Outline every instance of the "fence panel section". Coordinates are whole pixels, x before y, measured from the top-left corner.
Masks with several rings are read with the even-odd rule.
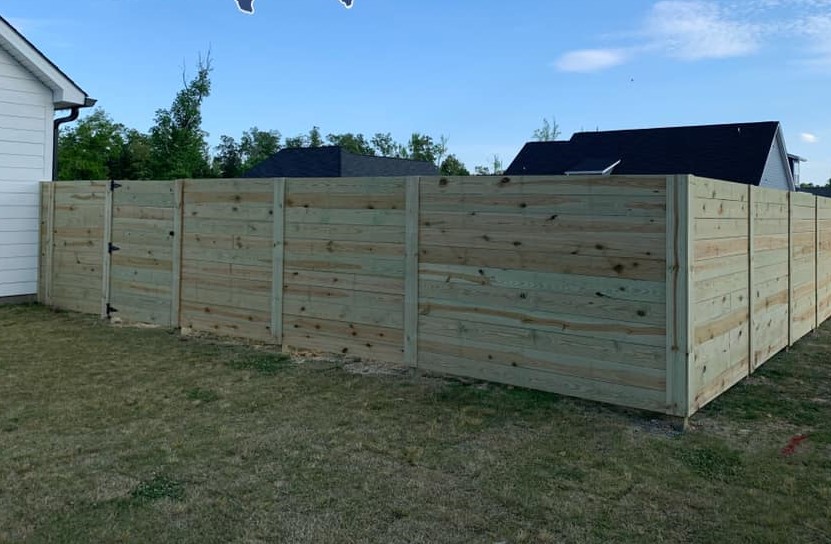
[[[666,245],[666,178],[496,178],[431,178],[422,180],[419,251],[419,368],[462,375],[661,411],[666,410]]]
[[[790,222],[791,276],[790,287],[791,322],[790,345],[817,327],[816,318],[816,204],[817,197],[807,193],[791,193]]]
[[[692,177],[689,182],[694,226],[693,257],[691,277],[693,295],[690,313],[693,323],[693,349],[690,359],[690,390],[692,394],[690,413],[694,412],[748,374],[749,370],[749,228],[748,187],[744,185]]]
[[[363,179],[293,179],[287,181],[285,200],[285,235],[283,313],[283,339],[286,346],[332,352],[400,363],[404,362],[404,307],[406,178]]]
[[[753,187],[751,212],[753,224],[752,259],[753,266],[751,296],[753,308],[752,325],[752,371],[788,345],[789,297],[789,237],[788,233],[789,203],[789,194],[785,191]]]
[[[51,270],[47,272],[49,303],[64,309],[95,314],[100,312],[102,301],[103,272],[105,251],[104,228],[105,204],[109,183],[104,181],[58,182],[51,185],[54,199],[54,214],[52,225]]]
[[[213,333],[269,341],[273,339],[271,327],[274,206],[273,199],[273,180],[244,179],[240,180],[185,180],[182,215],[181,305],[181,322],[183,326]]]

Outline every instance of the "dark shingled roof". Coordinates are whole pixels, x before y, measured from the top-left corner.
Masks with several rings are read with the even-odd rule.
[[[799,187],[799,192],[804,192],[813,194],[817,196],[826,197],[831,197],[831,186],[811,186],[809,187],[805,186],[803,187]]]
[[[281,150],[269,158],[256,165],[243,175],[247,178],[287,177],[303,178],[322,177],[375,177],[421,175],[438,175],[438,168],[430,162],[395,158],[360,155],[351,153],[338,146],[325,146],[313,148],[289,148]]]
[[[531,142],[526,144],[505,172],[508,175],[562,175],[566,172],[580,170],[577,166],[597,158],[621,160],[611,173],[623,175],[649,175],[690,174],[705,177],[758,185],[779,126],[778,122],[747,123],[575,133],[569,141]]]

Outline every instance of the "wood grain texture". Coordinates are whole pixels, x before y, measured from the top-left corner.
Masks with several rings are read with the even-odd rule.
[[[751,223],[755,201],[750,196],[751,189],[746,185],[692,177],[689,184],[690,200],[694,223],[703,223],[692,227],[693,247],[690,279],[695,290],[689,305],[689,318],[691,322],[691,354],[689,362],[688,412],[693,413],[731,386],[740,378],[749,375],[752,346],[750,342],[750,298],[751,260],[755,261],[755,254],[751,259]]]
[[[404,243],[405,247],[404,294],[404,361],[408,366],[417,367],[419,343],[418,315],[420,291],[419,276],[419,251],[420,233],[419,229],[420,197],[420,185],[421,181],[419,177],[408,177],[406,181],[406,214]]]

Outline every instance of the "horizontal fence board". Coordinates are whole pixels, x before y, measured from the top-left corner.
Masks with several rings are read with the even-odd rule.
[[[368,325],[379,325],[397,328],[403,328],[403,296],[398,308],[391,307],[383,308],[361,305],[352,305],[333,302],[326,302],[316,299],[311,301],[308,296],[302,295],[284,294],[283,302],[285,314],[294,316],[337,321],[346,321],[352,323]]]
[[[478,285],[533,290],[541,290],[569,295],[592,296],[617,300],[663,303],[667,300],[664,281],[647,281],[622,278],[609,278],[586,276],[539,271],[437,264],[422,261],[419,267],[419,277],[424,280],[430,280],[467,285]]]
[[[363,342],[347,336],[323,334],[317,331],[313,334],[306,332],[298,331],[291,327],[286,327],[284,334],[284,346],[289,349],[304,351],[314,351],[324,353],[353,356],[365,359],[404,364],[403,347],[382,342]],[[291,321],[291,316],[286,318]]]
[[[438,245],[450,247],[473,248],[503,251],[514,251],[518,249],[531,252],[587,255],[605,257],[613,256],[654,258],[662,255],[665,243],[665,234],[641,233],[637,238],[626,232],[586,233],[561,233],[554,236],[534,231],[510,232],[493,229],[460,230],[435,227],[423,227],[420,234],[420,243],[426,245]]]
[[[428,212],[505,212],[512,210],[516,213],[544,211],[551,214],[574,214],[600,216],[631,216],[664,217],[666,208],[666,198],[662,195],[655,195],[628,197],[614,196],[560,195],[536,194],[466,194],[462,195],[446,194],[428,194],[422,195],[422,209]]]
[[[527,310],[578,315],[631,322],[657,325],[664,324],[666,319],[666,308],[664,303],[651,303],[639,301],[624,301],[594,294],[588,296],[570,295],[542,290],[535,290],[487,285],[466,285],[440,281],[420,280],[419,285],[420,296],[425,299],[452,301],[478,305],[483,308],[502,308],[511,307],[520,311]]]
[[[516,371],[531,369],[545,370],[559,375],[590,379],[615,384],[631,386],[660,391],[664,391],[666,386],[665,370],[637,367],[616,362],[591,360],[581,357],[517,347],[506,344],[495,344],[488,342],[474,342],[446,336],[428,337],[419,339],[419,350],[476,361],[486,361],[511,367]]]
[[[665,261],[661,259],[611,257],[521,251],[509,251],[441,246],[437,245],[421,245],[420,250],[420,262],[435,264],[542,271],[573,275],[619,278],[650,281],[662,281],[665,277]]]
[[[665,391],[657,391],[582,378],[561,375],[547,371],[533,368],[518,369],[511,366],[485,361],[473,360],[419,350],[419,369],[449,374],[468,376],[474,378],[557,393],[597,401],[661,412],[667,412]]]
[[[646,325],[631,323],[607,321],[584,316],[519,310],[514,308],[482,308],[474,304],[464,304],[456,301],[450,302],[440,300],[422,299],[420,303],[420,314],[445,318],[513,326],[528,326],[545,330],[561,331],[580,336],[611,339],[646,345],[663,346],[665,331],[665,326]]]
[[[315,287],[334,287],[342,289],[401,295],[404,289],[404,278],[383,277],[350,273],[319,271],[300,269],[286,268],[284,274],[285,284],[297,284]]]
[[[323,240],[354,241],[371,241],[377,243],[397,243],[403,245],[404,237],[404,227],[397,225],[356,225],[334,224],[319,224],[299,223],[286,225],[285,235],[287,239]]]
[[[551,237],[566,233],[604,233],[635,232],[655,234],[665,234],[665,221],[663,217],[577,215],[525,211],[521,214],[513,213],[509,209],[502,213],[494,212],[471,213],[467,212],[435,212],[423,211],[420,215],[420,226],[425,227],[453,230],[462,229],[479,229],[486,228],[497,229],[502,232],[532,232]]]
[[[370,210],[366,209],[356,210],[339,210],[300,208],[287,208],[285,212],[287,224],[312,224],[325,225],[329,224],[342,225],[355,225],[404,226],[405,222],[404,212],[400,210]]]
[[[425,315],[419,317],[419,333],[425,338],[433,338],[433,342],[438,342],[440,337],[456,338],[460,341],[485,343],[492,342],[540,351],[548,351],[552,353],[580,357],[588,360],[621,362],[629,365],[665,371],[664,348],[610,340],[577,336],[561,331],[555,331],[517,325],[512,326],[459,319],[451,319]]]
[[[610,196],[644,196],[665,195],[665,176],[612,176],[549,177],[537,176],[533,177],[513,176],[471,177],[442,177],[421,177],[420,192],[425,195],[437,194],[446,195],[485,194],[523,194],[554,195]]]

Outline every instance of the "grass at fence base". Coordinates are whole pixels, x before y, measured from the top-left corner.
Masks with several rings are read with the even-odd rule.
[[[822,542],[831,539],[831,329],[821,329],[695,416],[691,432],[678,434],[670,421],[650,415],[543,393],[486,384],[388,374],[358,375],[337,364],[297,364],[259,349],[155,330],[112,327],[90,318],[33,307],[1,307],[0,324],[0,541],[53,541],[221,542],[232,541],[333,542]],[[797,436],[807,436],[789,451],[786,446]]]

